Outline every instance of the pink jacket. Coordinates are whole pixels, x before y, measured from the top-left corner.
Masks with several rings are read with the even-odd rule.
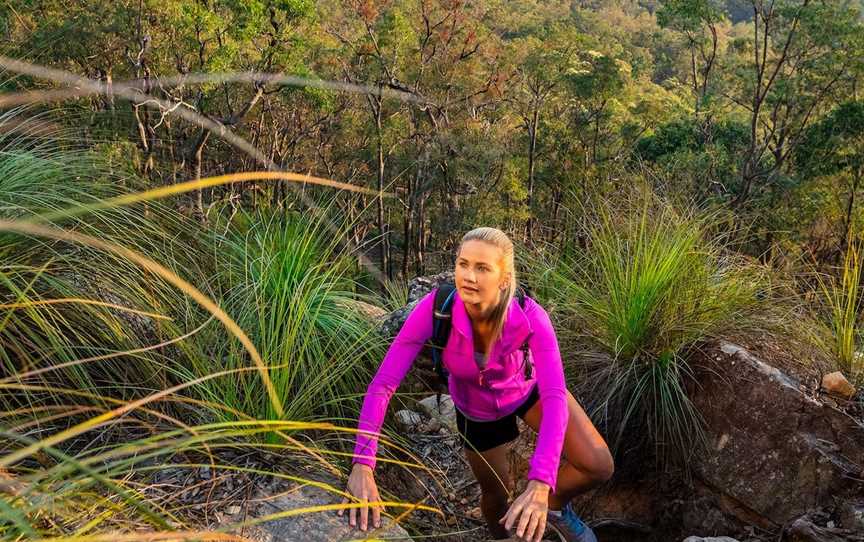
[[[515,298],[511,302],[501,337],[494,345],[480,384],[479,369],[475,361],[471,322],[457,290],[453,303],[451,333],[446,347],[442,353],[442,360],[449,373],[448,387],[455,406],[468,418],[481,421],[489,421],[501,418],[513,412],[527,398],[536,382],[538,386],[542,413],[536,448],[531,460],[527,478],[543,481],[555,489],[559,464],[568,417],[567,395],[559,349],[551,322],[545,310],[534,299],[526,298],[524,311]],[[425,343],[432,338],[434,289],[417,304],[404,323],[367,390],[359,418],[358,429],[372,434],[357,433],[353,462],[366,464],[375,469],[377,439],[389,401]],[[520,348],[528,337],[530,352],[534,367],[534,377],[526,381],[522,367],[523,354]]]

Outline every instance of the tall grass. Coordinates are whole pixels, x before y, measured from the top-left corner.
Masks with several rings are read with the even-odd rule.
[[[349,255],[342,252],[322,221],[296,212],[283,214],[241,214],[236,217],[234,231],[220,244],[216,280],[223,290],[226,309],[248,333],[271,368],[270,374],[280,399],[285,406],[284,418],[302,420],[325,417],[350,419],[357,410],[357,394],[365,388],[374,366],[381,358],[385,344],[355,301],[362,300],[350,271],[356,268]],[[263,397],[260,379],[249,375],[206,385],[201,391],[204,399],[226,405],[256,419],[276,419],[280,417]],[[199,337],[202,356],[192,366],[193,376],[206,374],[216,368],[232,369],[249,365],[247,355],[235,342],[224,336],[211,337],[205,334]]]
[[[862,296],[861,279],[864,272],[864,238],[851,239],[847,248],[842,265],[839,271],[839,279],[832,277],[824,278],[817,274],[818,283],[829,312],[829,324],[833,341],[831,350],[836,360],[838,368],[853,380],[864,382],[864,361],[860,352],[864,347],[864,296]]]
[[[687,458],[705,444],[703,424],[688,395],[686,382],[693,377],[687,358],[692,348],[702,341],[745,326],[757,307],[757,292],[764,286],[761,270],[734,256],[727,248],[726,237],[716,233],[717,216],[695,212],[681,213],[646,192],[618,206],[605,201],[584,213],[590,220],[584,229],[588,248],[566,247],[550,261],[542,262],[545,272],[534,265],[533,278],[568,326],[571,339],[589,348],[577,362],[587,396],[598,398],[591,408],[593,417],[601,419],[612,434],[614,448],[633,441],[633,435],[644,435],[661,460]]]
[[[138,347],[152,339],[160,325],[170,325],[167,307],[174,304],[177,294],[118,255],[45,238],[24,236],[5,232],[0,234],[0,301],[3,317],[0,321],[0,361],[5,376],[51,363],[58,364]],[[129,179],[104,173],[100,158],[87,150],[63,147],[40,134],[36,120],[23,118],[21,110],[0,115],[0,219],[42,221],[41,216],[76,206],[90,204],[118,194]],[[151,206],[147,216],[127,209],[106,209],[83,218],[54,219],[62,227],[108,240],[122,240],[123,244],[144,252],[162,256],[169,252],[165,240],[178,238],[178,222],[157,206]],[[83,390],[114,388],[115,395],[136,394],[135,388],[161,386],[164,382],[164,362],[155,351],[134,365],[110,359],[86,368],[73,365],[42,377],[46,383],[62,381]],[[195,260],[183,256],[174,260],[178,267],[195,269]]]
[[[328,424],[295,422],[289,416],[344,412],[343,397],[362,390],[352,385],[367,378],[371,351],[377,348],[370,326],[351,306],[355,297],[345,255],[335,253],[335,241],[300,216],[266,218],[248,217],[240,232],[211,245],[207,231],[152,202],[143,210],[106,205],[136,181],[104,174],[98,157],[80,149],[60,149],[58,144],[29,133],[17,121],[15,130],[0,130],[0,422],[0,535],[4,540],[41,539],[235,539],[228,524],[218,532],[202,532],[189,520],[188,505],[152,483],[152,473],[164,469],[196,469],[203,465],[227,473],[241,468],[220,458],[223,449],[278,452],[281,464],[258,468],[258,474],[317,486],[334,493],[334,504],[345,494],[338,488],[295,475],[291,468],[309,467],[303,472],[339,472],[334,460],[344,452],[299,442],[297,432],[338,430]],[[263,354],[285,412],[268,400],[260,369],[251,362],[258,352]],[[314,507],[286,511],[257,521],[317,511]],[[246,334],[226,324],[239,321],[255,342],[241,345]],[[435,509],[393,502],[392,508]],[[216,303],[201,292],[225,297]],[[210,323],[222,319],[224,328]]]

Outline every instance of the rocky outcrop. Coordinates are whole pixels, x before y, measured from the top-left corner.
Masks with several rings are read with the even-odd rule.
[[[704,418],[710,449],[691,464],[694,477],[689,483],[682,473],[654,473],[652,459],[645,459],[641,476],[632,477],[632,471],[578,498],[575,503],[591,524],[610,518],[614,523],[652,526],[654,534],[644,538],[634,530],[613,540],[671,540],[689,532],[738,535],[739,540],[761,540],[756,533],[774,533],[774,538],[785,530],[782,540],[813,541],[834,540],[831,536],[845,536],[844,540],[864,540],[864,423],[837,406],[837,402],[803,386],[784,372],[761,361],[742,348],[727,342],[707,347],[693,365],[698,384],[691,392],[692,402]],[[521,423],[522,433],[510,450],[511,469],[517,480],[525,476],[536,435]]]
[[[694,470],[699,480],[718,495],[727,512],[749,522],[758,521],[763,528],[779,529],[815,508],[826,507],[864,495],[864,425],[842,410],[822,402],[790,376],[756,358],[738,345],[723,343],[695,366],[699,388],[692,396],[693,403],[704,418],[711,446],[706,456],[694,462]]]

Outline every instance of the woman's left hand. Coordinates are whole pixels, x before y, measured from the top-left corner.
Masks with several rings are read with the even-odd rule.
[[[516,536],[528,541],[540,542],[545,530],[548,507],[548,501],[550,486],[543,482],[536,480],[530,480],[526,489],[520,496],[516,498],[500,521],[508,530],[517,525]]]

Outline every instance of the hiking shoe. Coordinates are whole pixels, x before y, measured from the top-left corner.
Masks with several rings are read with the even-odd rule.
[[[562,508],[560,516],[552,513],[547,514],[547,524],[548,530],[558,536],[562,542],[597,542],[597,538],[591,528],[586,525],[573,510],[572,505],[569,503]]]

